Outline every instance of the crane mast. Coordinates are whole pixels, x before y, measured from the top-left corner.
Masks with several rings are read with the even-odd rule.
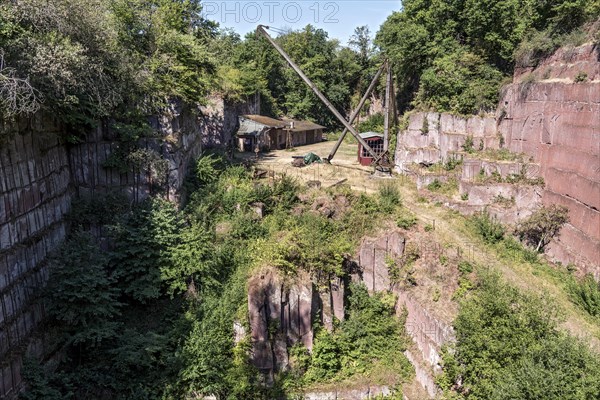
[[[260,25],[257,28],[257,32],[263,35],[275,49],[279,52],[292,68],[313,91],[326,106],[344,126],[357,140],[369,154],[372,156],[376,165],[381,157],[382,156],[376,154],[364,139],[362,139],[351,123],[347,121],[316,86],[293,61],[289,56],[273,39],[265,30],[266,26]]]

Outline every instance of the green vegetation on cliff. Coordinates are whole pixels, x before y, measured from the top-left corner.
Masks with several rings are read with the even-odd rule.
[[[17,2],[4,2],[0,7],[0,108],[3,117],[29,113],[41,107],[54,113],[79,133],[84,133],[101,117],[131,116],[131,113],[151,114],[164,105],[169,98],[175,97],[190,103],[203,102],[213,82],[214,63],[207,49],[206,38],[212,34],[214,26],[200,17],[200,1],[140,0],[95,0],[83,2],[72,0],[25,0]]]
[[[384,53],[393,61],[396,71],[400,100],[397,104],[406,104],[411,101],[418,108],[467,114],[495,109],[502,80],[512,73],[517,55],[521,64],[525,57],[535,61],[555,50],[560,43],[574,37],[570,34],[587,22],[600,18],[600,1],[564,0],[543,1],[517,0],[452,1],[440,0],[404,0],[402,11],[392,13],[377,34],[376,42]],[[584,41],[586,35],[580,34]]]
[[[446,350],[443,356],[444,373],[437,379],[448,398],[465,399],[592,399],[600,397],[600,362],[596,354],[592,353],[586,345],[558,330],[557,323],[559,319],[550,299],[522,293],[516,289],[502,282],[498,276],[483,273],[476,289],[462,301],[460,312],[454,324],[457,338],[456,345]]]
[[[291,277],[301,270],[309,272],[317,286],[333,276],[345,276],[344,261],[353,251],[362,236],[378,224],[388,211],[394,213],[400,202],[397,191],[385,189],[379,197],[355,194],[344,187],[328,193],[307,193],[296,182],[285,176],[269,182],[254,180],[244,167],[228,165],[220,158],[206,155],[197,162],[195,172],[189,181],[190,199],[184,211],[163,200],[152,199],[130,209],[118,195],[75,204],[71,220],[74,232],[52,259],[50,281],[44,299],[50,317],[48,324],[64,357],[53,373],[44,372],[35,362],[29,362],[24,374],[30,386],[24,397],[28,399],[91,399],[108,397],[118,399],[179,399],[198,394],[215,395],[220,399],[273,399],[302,390],[305,385],[369,376],[374,379],[402,383],[410,374],[410,366],[403,354],[405,339],[402,321],[395,316],[393,295],[369,296],[364,286],[352,286],[347,318],[330,335],[322,329],[315,342],[316,349],[312,356],[305,354],[303,366],[275,376],[274,385],[265,385],[264,377],[251,363],[249,336],[234,343],[234,322],[248,331],[247,281],[252,271],[263,266],[277,267],[283,275]],[[328,371],[327,360],[340,359],[339,366]],[[101,235],[102,250],[91,232]],[[319,211],[311,210],[312,204],[321,204]],[[264,216],[256,214],[260,203]],[[333,219],[328,207],[337,213]]]

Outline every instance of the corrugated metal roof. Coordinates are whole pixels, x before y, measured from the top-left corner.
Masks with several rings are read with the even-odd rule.
[[[363,132],[365,133],[360,133],[359,136],[363,139],[371,138],[376,137],[383,138],[384,136],[383,134],[375,132]]]
[[[285,127],[286,123],[282,121],[272,118],[260,115],[242,115],[242,119],[243,118],[250,120],[268,127],[275,128],[281,128]]]

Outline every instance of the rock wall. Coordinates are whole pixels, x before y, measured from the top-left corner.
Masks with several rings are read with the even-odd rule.
[[[32,119],[8,126],[3,126],[2,130],[13,135],[13,140],[0,150],[0,398],[13,398],[21,382],[22,354],[40,358],[46,346],[44,335],[36,329],[44,317],[44,309],[36,300],[41,287],[48,281],[48,270],[44,261],[46,257],[65,237],[68,228],[63,218],[69,210],[74,191],[71,184],[68,149],[56,138],[62,128],[52,119],[37,115]]]
[[[275,269],[266,269],[257,273],[249,280],[248,301],[248,307],[252,348],[252,361],[257,368],[266,373],[270,373],[287,369],[289,363],[288,354],[288,348],[297,343],[302,343],[307,349],[311,350],[313,341],[313,329],[312,322],[317,312],[318,303],[316,290],[308,274],[301,274],[292,282],[286,282]]]
[[[343,320],[346,282],[338,278],[332,278],[329,287],[319,292],[308,273],[302,273],[293,280],[285,280],[275,269],[265,268],[253,274],[248,284],[248,305],[253,364],[270,377],[274,372],[288,369],[288,348],[301,341],[307,349],[312,350],[313,332],[312,322],[317,320],[330,330],[333,317]],[[394,229],[384,234],[363,239],[355,257],[351,279],[365,284],[370,292],[391,291],[398,295],[397,309],[398,315],[407,312],[405,327],[414,344],[414,351],[408,350],[406,354],[415,367],[418,381],[432,399],[438,391],[433,377],[439,366],[441,346],[454,340],[453,329],[435,316],[422,305],[420,301],[391,282],[388,272],[388,260],[399,259],[404,255],[406,240],[402,232]],[[366,399],[387,393],[388,387],[374,388],[365,387],[354,390],[343,389],[333,392],[309,394],[306,398],[323,399]],[[234,331],[240,330],[234,326]]]
[[[77,197],[118,190],[128,193],[132,201],[140,201],[156,191],[156,181],[153,173],[146,171],[123,173],[104,167],[104,162],[117,147],[114,133],[105,122],[88,135],[84,143],[69,145],[63,142],[64,128],[54,117],[40,113],[12,124],[0,125],[0,135],[9,138],[7,142],[0,144],[0,398],[15,398],[22,383],[21,372],[23,356],[40,357],[49,350],[40,324],[44,317],[44,309],[36,299],[49,277],[45,259],[63,240],[69,231],[64,217],[69,212],[72,200]],[[204,147],[223,146],[235,131],[237,113],[253,107],[225,104],[222,99],[211,98],[206,106],[193,110],[174,103],[163,116],[151,118],[151,124],[158,134],[156,138],[141,140],[140,147],[154,150],[168,162],[167,181],[161,183],[167,197],[172,200],[179,199],[184,178],[190,162],[198,156]]]
[[[570,210],[570,223],[564,226],[558,238],[551,243],[547,252],[551,258],[564,264],[575,263],[580,273],[591,273],[600,281],[600,55],[598,46],[589,44],[575,48],[561,49],[536,68],[517,68],[513,83],[504,88],[495,118],[474,116],[467,118],[436,113],[415,113],[410,116],[408,128],[398,136],[395,158],[397,171],[405,173],[414,173],[415,164],[433,164],[459,156],[464,158],[459,177],[461,194],[468,195],[468,200],[463,203],[456,202],[450,205],[461,212],[469,213],[491,205],[496,215],[505,223],[514,223],[530,214],[541,204],[562,204]],[[473,178],[482,170],[487,177],[494,172],[503,178],[522,170],[528,179],[543,178],[543,188],[534,186],[509,188],[506,184],[476,183]],[[475,150],[504,148],[524,155],[520,162],[483,160],[465,153],[461,147],[470,135],[473,139]],[[498,196],[513,198],[518,206],[505,209],[494,207],[492,200]],[[417,176],[420,186],[425,186],[436,177]]]
[[[586,45],[572,49],[561,49],[534,70],[517,70],[514,83],[507,88],[500,103],[499,114],[502,118],[499,128],[509,150],[530,155],[541,167],[540,174],[546,182],[541,201],[545,204],[562,204],[570,210],[570,222],[561,231],[559,238],[551,243],[547,254],[564,263],[574,262],[582,273],[591,273],[600,281],[600,55],[598,46]],[[579,74],[585,74],[585,81],[576,83],[572,80]]]
[[[475,148],[482,146],[486,148],[498,148],[500,140],[497,131],[495,118],[474,116],[467,119],[449,114],[435,113],[415,113],[410,115],[408,128],[398,136],[395,156],[396,170],[400,172],[410,172],[414,163],[422,163],[433,164],[447,160],[462,152],[462,147],[469,136],[473,139]]]

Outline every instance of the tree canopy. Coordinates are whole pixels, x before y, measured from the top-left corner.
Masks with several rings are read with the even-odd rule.
[[[546,54],[560,44],[562,38],[588,21],[596,19],[600,16],[600,2],[579,0],[552,0],[546,1],[518,0],[403,0],[403,9],[390,15],[377,34],[376,45],[394,62],[400,95],[399,104],[406,104],[411,101],[418,107],[466,114],[495,109],[499,90],[503,77],[512,73],[520,47],[541,32],[552,44],[544,49]]]

